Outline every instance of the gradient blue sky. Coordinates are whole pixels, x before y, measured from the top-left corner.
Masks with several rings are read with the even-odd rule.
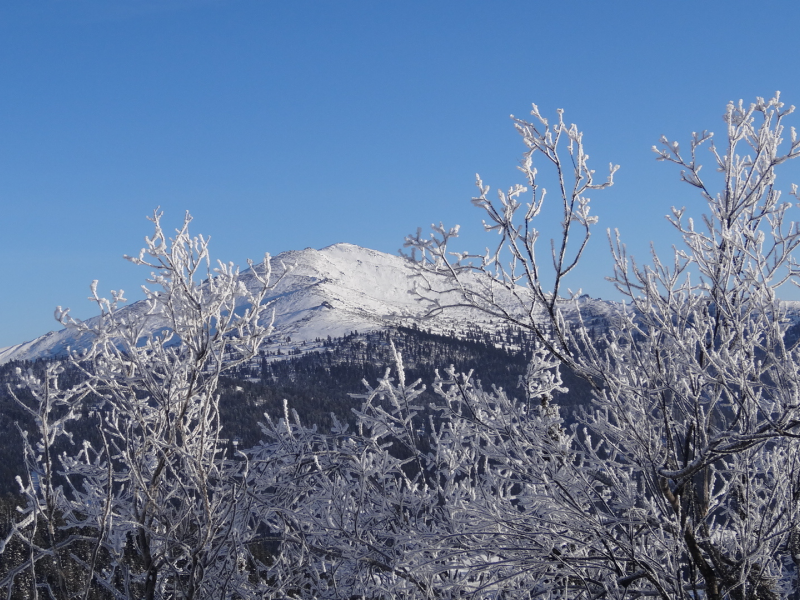
[[[484,248],[478,211],[470,206],[476,171],[492,186],[504,188],[519,181],[515,168],[523,147],[507,115],[527,115],[532,101],[551,116],[559,106],[585,133],[586,145],[598,172],[612,161],[622,166],[613,189],[595,195],[593,205],[602,227],[618,227],[633,253],[646,256],[649,239],[665,245],[670,231],[663,218],[671,205],[697,206],[698,196],[678,182],[677,169],[656,162],[650,148],[662,134],[685,142],[695,129],[723,130],[721,117],[727,100],[781,93],[786,102],[800,104],[800,2],[686,1],[406,1],[16,0],[0,4],[0,315],[0,347],[26,341],[57,327],[51,315],[55,305],[71,306],[75,315],[88,318],[94,310],[86,298],[91,280],[100,279],[100,290],[124,288],[132,301],[147,273],[120,258],[137,252],[150,228],[145,216],[161,205],[167,225],[178,226],[186,209],[195,216],[194,230],[211,236],[213,256],[241,263],[264,253],[347,242],[396,253],[405,235],[434,221],[463,225],[463,248]],[[599,229],[583,269],[568,283],[596,296],[614,297],[603,277],[611,269],[604,235]]]

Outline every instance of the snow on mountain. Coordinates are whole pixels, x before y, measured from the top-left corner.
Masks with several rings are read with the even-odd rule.
[[[354,331],[365,332],[414,323],[437,332],[458,334],[471,326],[494,330],[499,324],[473,309],[455,308],[421,322],[428,309],[413,292],[416,281],[411,267],[404,258],[341,242],[320,250],[309,249],[285,252],[273,258],[273,280],[281,278],[268,297],[275,314],[274,332],[264,349],[273,352],[278,349],[308,351],[318,347],[314,340],[341,337]],[[52,331],[34,340],[0,350],[0,364],[13,360],[30,360],[64,355],[69,348],[80,349],[90,340],[79,338],[73,330]],[[616,304],[582,297],[581,304],[586,316],[593,314],[600,317],[614,311]],[[241,276],[247,284],[257,284],[251,272],[245,271]],[[144,310],[144,303],[134,303],[124,310]],[[433,286],[444,290],[444,283],[433,279]],[[151,329],[155,330],[160,326],[155,319]]]

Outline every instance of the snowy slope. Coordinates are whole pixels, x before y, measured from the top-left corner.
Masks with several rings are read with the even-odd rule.
[[[403,258],[341,242],[320,250],[309,249],[282,253],[273,259],[273,279],[280,277],[285,267],[291,267],[268,297],[275,312],[275,331],[265,350],[296,349],[304,342],[303,348],[309,350],[315,347],[314,340],[346,335],[354,331],[364,332],[420,322],[429,308],[413,294],[415,283],[412,270]],[[63,355],[69,348],[78,349],[88,343],[88,339],[80,339],[69,329],[49,333],[35,340],[0,350],[0,364],[14,359],[23,360]],[[421,326],[437,332],[461,332],[471,325],[493,330],[499,323],[490,323],[486,316],[473,310],[459,308],[422,322]],[[616,304],[585,298],[581,302],[583,310],[600,316],[614,311]],[[249,284],[257,284],[251,272],[245,271],[241,276]],[[134,303],[125,310],[143,310],[142,303]],[[434,286],[445,284],[432,280]],[[566,305],[567,319],[571,311]]]

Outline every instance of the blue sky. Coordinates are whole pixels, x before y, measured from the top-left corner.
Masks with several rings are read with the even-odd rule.
[[[568,283],[596,296],[614,297],[603,276],[611,271],[603,230],[617,226],[633,253],[645,257],[650,239],[664,246],[671,238],[663,217],[672,205],[699,207],[697,195],[678,182],[677,169],[656,162],[650,148],[662,134],[685,142],[695,129],[723,130],[721,117],[727,100],[768,95],[779,89],[786,102],[800,104],[800,3],[723,1],[507,2],[448,1],[60,0],[32,0],[0,4],[0,266],[2,270],[0,346],[26,341],[57,327],[51,316],[55,305],[70,306],[78,317],[92,315],[87,286],[98,278],[101,290],[124,288],[132,300],[147,273],[120,258],[137,252],[150,228],[145,216],[161,205],[167,225],[178,226],[186,209],[195,216],[194,230],[211,236],[213,256],[243,264],[248,257],[344,241],[396,253],[405,235],[436,221],[462,225],[463,247],[480,251],[487,243],[480,231],[480,213],[470,205],[476,171],[495,189],[519,182],[515,167],[523,147],[507,115],[527,116],[532,101],[551,116],[559,106],[585,133],[586,146],[598,173],[610,162],[621,164],[613,189],[594,195],[593,206],[601,220],[584,267]],[[799,180],[800,165],[792,165],[782,186]]]

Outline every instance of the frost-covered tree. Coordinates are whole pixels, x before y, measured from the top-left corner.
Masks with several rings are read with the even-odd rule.
[[[520,517],[556,519],[557,504],[544,486],[519,488],[518,477],[523,472],[529,482],[563,470],[569,464],[571,448],[557,412],[546,404],[517,403],[501,390],[485,392],[467,376],[457,376],[451,368],[434,382],[439,417],[432,417],[424,430],[415,425],[422,409],[419,400],[426,387],[419,381],[406,382],[401,354],[395,351],[395,366],[374,387],[367,385],[355,432],[337,422],[329,436],[303,425],[298,416],[287,411],[282,419],[264,424],[266,443],[252,451],[253,495],[269,497],[270,522],[278,523],[282,550],[272,566],[271,575],[284,583],[282,590],[304,598],[439,598],[498,597],[547,591],[549,564],[522,542],[533,541],[546,552],[566,542],[557,530],[532,532]],[[536,354],[529,373],[530,388],[545,395],[561,389],[553,358],[542,348]],[[429,436],[431,451],[421,451],[420,436]]]
[[[547,351],[591,382],[595,399],[571,434],[552,428],[544,436],[519,403],[505,403],[500,396],[459,392],[470,421],[489,437],[479,445],[486,464],[478,488],[489,489],[480,529],[485,560],[509,567],[520,577],[530,574],[524,589],[536,597],[797,598],[800,537],[798,528],[800,404],[800,352],[777,288],[799,281],[793,252],[800,242],[800,228],[791,218],[793,204],[782,199],[776,185],[776,167],[800,154],[800,143],[793,128],[787,144],[782,123],[791,111],[777,97],[749,105],[730,103],[726,109],[724,147],[718,148],[708,132],[693,135],[688,152],[662,138],[658,159],[680,165],[683,180],[698,190],[708,209],[697,223],[685,209],[673,209],[670,220],[684,240],[668,261],[653,252],[651,265],[641,266],[629,258],[618,235],[610,235],[616,267],[612,279],[626,301],[606,336],[594,341],[585,327],[567,328],[560,310],[579,299],[563,295],[563,278],[579,261],[594,222],[585,192],[607,184],[595,185],[578,129],[564,123],[561,112],[552,126],[534,106],[535,122],[514,121],[529,149],[521,163],[533,198],[524,208],[520,200],[526,189],[518,185],[492,202],[481,180],[474,203],[487,213],[486,229],[501,234],[497,248],[481,256],[449,252],[455,231],[438,227],[429,240],[417,234],[406,241],[416,255],[423,279],[433,273],[447,276],[464,303],[532,330]],[[554,167],[563,206],[562,237],[551,245],[549,288],[537,252],[536,220],[544,198],[533,163],[537,156]],[[721,188],[715,193],[702,177],[697,153],[705,144],[710,150]],[[431,286],[419,286],[437,311],[445,309]],[[467,283],[478,272],[482,288]],[[540,449],[543,443],[558,444],[558,451]],[[497,587],[504,587],[499,570],[493,571]]]
[[[423,384],[406,382],[401,355],[374,388],[368,385],[354,430],[337,421],[329,434],[304,423],[287,405],[281,418],[265,417],[261,444],[232,454],[222,437],[216,388],[221,372],[253,356],[270,327],[263,320],[269,281],[269,260],[254,268],[248,284],[230,264],[210,270],[206,240],[188,235],[188,222],[168,241],[155,214],[155,234],[135,261],[154,270],[142,309],[120,309],[121,292],[108,301],[91,292],[102,313],[96,320],[76,321],[60,310],[59,318],[91,342],[65,362],[22,374],[16,397],[37,423],[24,442],[28,475],[19,481],[28,500],[3,547],[23,548],[24,559],[0,580],[9,597],[26,585],[26,595],[60,598],[538,598],[547,599],[644,598],[741,599],[798,598],[800,563],[800,347],[778,288],[797,281],[800,231],[775,186],[776,167],[800,154],[798,136],[783,142],[783,121],[790,112],[778,99],[727,106],[725,148],[717,149],[709,132],[693,135],[688,155],[664,139],[657,157],[681,166],[683,180],[699,191],[708,209],[696,225],[688,210],[674,209],[670,219],[683,241],[668,262],[655,253],[646,267],[632,262],[617,234],[610,237],[615,266],[612,278],[624,299],[605,334],[567,325],[564,309],[580,315],[580,298],[565,292],[564,279],[579,264],[595,223],[586,194],[612,182],[596,183],[578,129],[559,118],[551,125],[534,106],[534,121],[514,120],[528,148],[521,165],[533,197],[523,206],[524,187],[516,186],[493,201],[481,180],[475,204],[487,213],[486,229],[499,235],[497,246],[482,255],[449,252],[456,231],[438,227],[429,240],[418,234],[406,240],[417,260],[420,296],[436,311],[447,310],[450,298],[530,331],[534,340],[530,365],[517,390],[487,389],[451,368],[436,373],[428,421],[421,430]],[[541,159],[552,168],[563,210],[559,237],[542,261],[536,224],[546,198],[533,163]],[[558,412],[565,366],[589,381],[594,398],[569,428]],[[697,152],[704,144],[711,149],[721,191],[701,178]],[[78,417],[94,421],[97,434],[62,450]],[[61,383],[75,369],[83,375],[72,388]]]
[[[261,524],[249,522],[246,461],[231,455],[220,424],[218,382],[222,372],[252,357],[272,327],[265,299],[270,286],[270,256],[254,267],[249,287],[232,264],[210,265],[207,239],[189,235],[189,214],[173,238],[167,239],[157,211],[152,218],[155,232],[139,255],[128,260],[151,269],[143,303],[123,309],[123,292],[113,292],[111,301],[98,295],[95,281],[91,296],[101,315],[81,322],[59,308],[56,315],[65,326],[77,330],[88,347],[71,352],[67,365],[82,375],[76,387],[61,389],[59,378],[65,367],[51,363],[43,377],[23,372],[18,401],[33,415],[38,431],[29,433],[25,446],[29,477],[20,481],[28,503],[5,543],[22,541],[28,548],[29,561],[11,572],[0,583],[10,594],[27,580],[34,598],[43,589],[46,597],[67,598],[218,598],[241,597],[254,590],[251,545]],[[96,424],[94,439],[75,440],[75,450],[54,454],[57,439],[69,435],[68,423],[80,417]],[[36,527],[44,530],[47,536],[37,535]]]

